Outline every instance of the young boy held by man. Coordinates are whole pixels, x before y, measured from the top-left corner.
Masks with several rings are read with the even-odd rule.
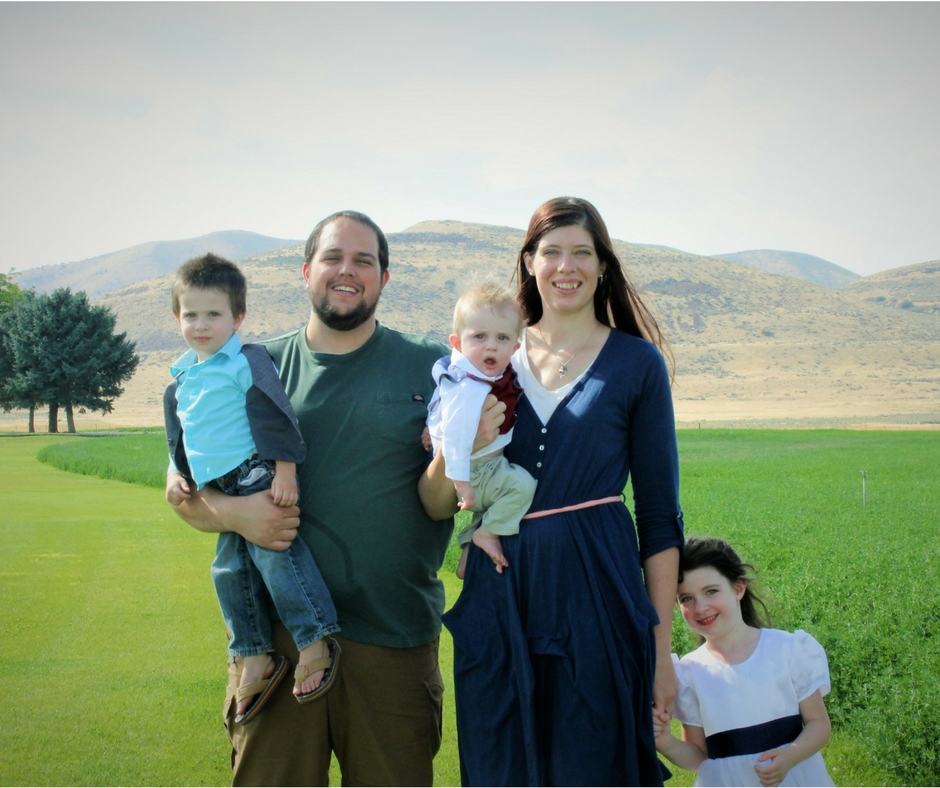
[[[261,345],[243,344],[237,332],[246,315],[246,280],[236,265],[211,253],[188,261],[178,270],[172,288],[172,309],[188,349],[170,368],[174,379],[164,394],[164,416],[171,461],[166,490],[167,500],[175,506],[208,484],[227,495],[247,496],[267,489],[277,506],[298,505],[296,465],[304,460],[306,449],[298,424],[270,356]],[[220,534],[211,572],[230,638],[229,652],[241,669],[235,723],[246,723],[260,712],[290,666],[283,655],[273,660],[268,602],[272,603],[299,650],[293,694],[301,704],[319,698],[334,684],[341,650],[331,635],[339,630],[334,605],[312,554],[302,539],[295,539],[287,551],[266,550],[231,532]]]

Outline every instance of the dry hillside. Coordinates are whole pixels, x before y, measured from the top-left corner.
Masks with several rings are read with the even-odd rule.
[[[846,288],[846,292],[862,301],[887,308],[929,313],[940,313],[940,259],[919,264],[893,269],[866,277],[855,282]]]
[[[716,258],[695,256],[677,250],[616,242],[617,249],[635,283],[654,308],[669,339],[676,366],[674,394],[679,422],[770,424],[940,424],[940,319],[925,306],[938,303],[939,263],[863,278],[842,292]],[[394,327],[441,338],[446,335],[455,296],[464,286],[487,278],[509,285],[523,232],[512,228],[441,221],[425,222],[390,236],[392,278],[381,300],[379,319]],[[126,330],[142,352],[141,368],[117,405],[112,420],[117,423],[160,423],[160,396],[169,364],[182,347],[169,306],[169,276],[139,282],[98,300],[116,311],[120,330]],[[250,282],[249,315],[243,331],[250,338],[273,336],[303,324],[309,307],[300,283],[301,244],[246,259],[242,264]],[[890,289],[898,297],[903,289],[913,308],[887,308],[877,297]]]
[[[766,272],[804,280],[816,284],[835,289],[841,288],[860,278],[857,274],[822,258],[798,252],[763,249],[720,254],[714,256],[736,263],[750,266]]]

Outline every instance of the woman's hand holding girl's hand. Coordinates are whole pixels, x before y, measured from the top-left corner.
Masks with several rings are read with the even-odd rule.
[[[658,750],[667,745],[672,735],[670,725],[671,716],[668,712],[664,714],[653,709],[653,725],[654,741]]]
[[[784,745],[767,751],[759,755],[755,766],[755,770],[761,785],[769,787],[779,785],[796,762],[792,758],[793,750],[791,745]]]
[[[657,649],[657,654],[653,690],[654,713],[665,714],[667,721],[671,718],[678,690],[677,680],[673,663],[668,649]]]

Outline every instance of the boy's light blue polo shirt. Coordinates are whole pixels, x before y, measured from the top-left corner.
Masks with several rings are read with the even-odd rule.
[[[198,488],[234,469],[256,451],[246,410],[246,394],[253,382],[249,362],[241,352],[242,342],[236,332],[218,351],[203,362],[198,362],[196,354],[191,348],[170,367],[171,374],[178,379],[177,398],[177,414],[183,430],[183,442],[191,473]]]

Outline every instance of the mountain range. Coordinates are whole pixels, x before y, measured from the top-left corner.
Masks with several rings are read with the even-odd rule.
[[[770,273],[793,277],[834,289],[842,288],[860,278],[857,274],[831,262],[815,256],[798,252],[762,249],[720,254],[714,256],[730,261],[753,267]]]
[[[60,287],[69,287],[74,291],[83,290],[91,297],[104,295],[136,282],[171,272],[188,259],[211,251],[223,257],[238,260],[279,248],[297,242],[287,239],[275,238],[241,230],[215,232],[190,239],[149,242],[75,262],[47,265],[18,272],[13,277],[22,288],[32,288],[39,292],[47,292]]]
[[[856,278],[836,288],[797,276],[766,272],[754,261],[698,256],[675,249],[615,241],[615,249],[644,298],[651,303],[669,340],[675,367],[674,395],[679,423],[765,424],[769,425],[940,424],[940,260]],[[428,221],[389,235],[391,279],[381,299],[378,318],[387,325],[441,339],[447,336],[454,299],[464,287],[487,278],[509,286],[523,232],[515,228],[450,221]],[[169,364],[183,348],[169,305],[170,273],[195,250],[144,268],[126,251],[93,259],[112,273],[94,275],[95,282],[131,277],[123,287],[99,290],[95,300],[112,308],[142,355],[140,369],[115,407],[115,423],[160,423],[160,402]],[[300,276],[303,243],[246,234],[267,248],[246,253],[219,245],[207,248],[239,261],[249,280],[249,314],[242,331],[248,339],[274,336],[302,325],[310,309]],[[44,290],[65,283],[49,275],[42,280]],[[152,266],[166,266],[154,276]]]

